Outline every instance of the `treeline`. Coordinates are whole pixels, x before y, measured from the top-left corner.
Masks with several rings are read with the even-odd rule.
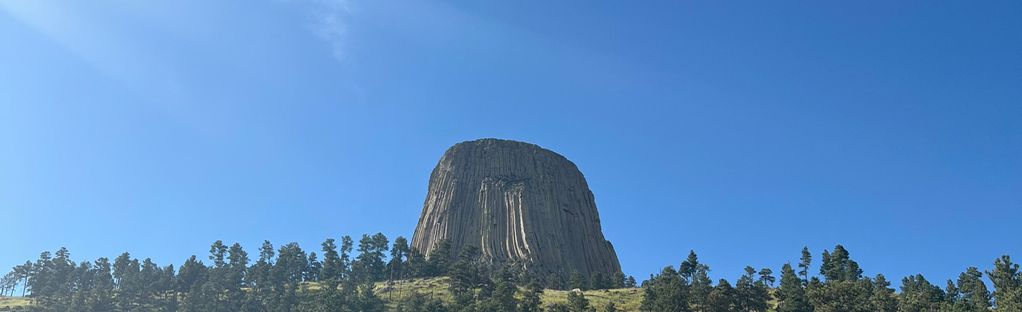
[[[76,263],[64,247],[54,253],[42,252],[37,260],[18,265],[0,279],[0,295],[15,295],[16,289],[35,301],[29,309],[35,311],[363,311],[383,311],[386,307],[373,288],[376,282],[414,278],[449,276],[449,291],[453,298],[447,301],[419,294],[408,294],[395,305],[399,311],[541,311],[539,296],[549,280],[561,286],[568,283],[561,279],[531,276],[521,265],[511,264],[496,267],[483,260],[476,248],[464,248],[456,257],[449,242],[443,241],[428,259],[410,246],[405,238],[397,237],[391,244],[385,235],[363,235],[356,245],[351,237],[345,236],[339,240],[328,239],[321,244],[320,253],[304,251],[296,242],[275,248],[269,241],[264,241],[254,261],[240,244],[227,245],[217,240],[210,247],[207,263],[193,255],[178,268],[171,265],[161,266],[148,258],[140,260],[125,252],[112,261],[106,258]],[[571,285],[582,289],[616,288],[635,283],[634,279],[623,275],[583,277],[576,273],[571,275]]]
[[[992,270],[984,273],[975,267],[969,267],[955,280],[948,280],[943,288],[933,284],[919,274],[902,278],[900,292],[896,292],[883,274],[866,277],[856,261],[851,259],[848,251],[838,244],[832,252],[825,250],[822,254],[819,276],[811,275],[812,256],[808,248],[803,248],[797,272],[789,262],[781,268],[779,285],[773,286],[777,281],[771,269],[765,268],[758,271],[751,267],[745,268],[745,274],[736,281],[734,286],[723,278],[714,285],[708,275],[709,267],[699,262],[694,251],[676,270],[670,265],[643,283],[644,293],[641,311],[753,312],[766,311],[790,312],[1022,312],[1022,276],[1019,271],[1019,265],[1012,262],[1009,256],[1003,256],[995,260]],[[994,287],[992,293],[983,281],[984,275]]]
[[[0,279],[0,295],[14,295],[17,290],[35,301],[26,310],[37,311],[383,311],[523,311],[583,312],[596,311],[583,292],[589,289],[635,287],[635,280],[622,274],[585,276],[573,272],[568,278],[532,275],[519,264],[495,266],[482,258],[477,248],[467,246],[454,255],[449,242],[442,242],[429,259],[409,246],[407,240],[400,236],[391,243],[384,234],[363,235],[356,245],[350,236],[323,241],[318,252],[305,252],[296,242],[276,248],[266,240],[253,258],[237,243],[229,246],[218,240],[211,245],[206,262],[193,255],[179,267],[158,265],[150,259],[137,259],[125,252],[112,261],[107,258],[75,263],[67,249],[41,253],[38,259],[19,265]],[[937,312],[1022,311],[1022,276],[1017,265],[1007,256],[996,259],[990,272],[971,267],[941,288],[917,274],[903,279],[898,293],[882,274],[869,278],[841,245],[822,253],[819,275],[809,273],[813,258],[805,247],[796,267],[785,263],[778,279],[770,268],[748,268],[733,284],[725,279],[712,283],[709,266],[700,262],[694,251],[676,269],[671,265],[642,283],[641,311],[748,312],[770,311],[793,312]],[[448,298],[421,293],[406,293],[386,306],[374,283],[391,280],[445,276]],[[577,288],[568,293],[568,303],[543,306],[540,299],[544,288],[554,286]],[[617,311],[613,301],[602,310]],[[984,277],[992,283],[992,291],[987,288]]]

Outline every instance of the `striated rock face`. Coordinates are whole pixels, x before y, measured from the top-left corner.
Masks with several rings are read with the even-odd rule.
[[[496,263],[515,261],[524,264],[529,271],[544,276],[554,275],[564,279],[574,271],[589,277],[598,272],[609,276],[620,271],[620,265],[612,245],[603,236],[593,195],[580,171],[571,161],[556,153],[529,143],[495,139],[483,139],[456,144],[448,149],[432,172],[422,213],[413,237],[412,246],[430,257],[440,241],[448,238],[452,244],[452,256],[457,255],[462,246],[478,246],[484,259]]]

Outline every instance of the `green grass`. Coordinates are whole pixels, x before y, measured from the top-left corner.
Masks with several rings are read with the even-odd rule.
[[[622,288],[620,289],[598,290],[590,290],[584,292],[585,297],[589,300],[591,305],[595,307],[598,311],[603,311],[605,307],[608,303],[613,302],[619,311],[638,311],[642,301],[643,293],[642,289],[638,288]],[[556,290],[548,290],[544,291],[542,298],[544,305],[548,305],[556,303],[567,303],[567,297],[570,291]]]
[[[442,300],[448,303],[452,302],[452,297],[448,290],[448,277],[438,277],[436,278],[423,278],[400,280],[389,284],[385,282],[379,282],[375,284],[375,292],[386,304],[388,308],[395,308],[399,301],[415,293],[421,294]],[[640,288],[624,288],[622,289],[598,290],[585,291],[584,295],[598,311],[602,311],[609,302],[614,302],[619,311],[638,311],[642,299],[643,293]],[[9,311],[26,307],[32,304],[31,299],[19,297],[0,297],[0,311]],[[541,298],[544,306],[548,306],[556,303],[567,303],[567,296],[571,291],[546,289],[543,293]],[[317,283],[310,283],[305,285],[305,290],[318,291],[321,286]]]
[[[452,298],[447,290],[448,282],[446,276],[437,278],[399,280],[390,285],[385,282],[376,283],[375,290],[377,295],[385,301],[389,307],[394,307],[398,301],[414,293],[418,293],[437,298],[449,303]],[[638,288],[624,288],[622,289],[598,290],[585,291],[584,295],[598,311],[602,311],[608,303],[614,302],[619,311],[638,311],[644,293]],[[567,303],[567,297],[570,291],[548,289],[543,292],[542,299],[543,305],[547,306],[557,303]]]
[[[0,297],[0,311],[8,311],[29,306],[31,303],[30,299],[22,297]]]

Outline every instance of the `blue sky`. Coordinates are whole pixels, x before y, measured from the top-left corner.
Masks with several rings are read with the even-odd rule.
[[[324,238],[381,231],[391,237],[411,234],[419,215],[430,171],[448,145],[491,136],[532,142],[561,153],[579,165],[595,194],[605,233],[617,249],[625,272],[640,278],[681,261],[692,248],[711,266],[713,278],[736,278],[745,265],[778,268],[808,244],[818,260],[820,251],[842,242],[869,275],[883,273],[893,279],[920,272],[938,283],[974,265],[986,269],[999,254],[1022,256],[1022,5],[1016,1],[695,2],[549,1],[462,2],[323,0],[237,1],[49,1],[15,0],[0,2],[0,208],[4,242],[0,267],[9,267],[65,245],[79,261],[128,252],[166,264],[205,255],[212,240],[239,242],[252,251],[264,238],[278,244],[294,241],[313,251]]]

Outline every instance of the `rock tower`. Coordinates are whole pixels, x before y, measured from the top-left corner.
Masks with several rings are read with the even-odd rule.
[[[621,270],[614,248],[604,237],[593,195],[577,166],[561,155],[533,144],[499,139],[482,139],[455,144],[446,151],[432,172],[421,216],[413,236],[412,246],[430,257],[440,242],[446,239],[451,243],[451,258],[467,245],[479,247],[483,260],[495,263],[515,262],[523,264],[528,271],[539,276],[557,276],[563,281],[574,271],[588,277],[600,272],[609,277]]]

